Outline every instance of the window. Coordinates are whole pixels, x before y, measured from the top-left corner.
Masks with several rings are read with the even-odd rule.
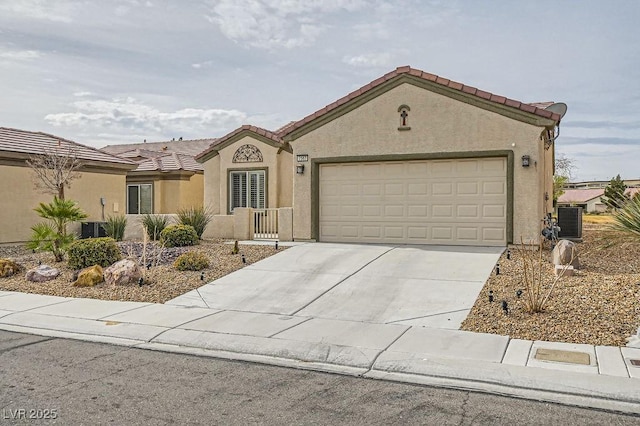
[[[248,207],[260,209],[265,208],[265,170],[259,170],[257,171],[236,171],[230,172],[229,187],[229,211],[232,212],[237,207]]]
[[[127,214],[149,214],[153,213],[153,188],[152,184],[132,184],[127,186]]]

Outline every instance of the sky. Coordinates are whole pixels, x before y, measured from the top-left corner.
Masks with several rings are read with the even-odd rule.
[[[569,105],[556,142],[556,152],[574,161],[573,180],[608,180],[619,173],[623,179],[640,179],[640,25],[640,0],[547,0],[525,1],[501,0],[307,0],[0,0],[0,126],[49,133],[95,147],[122,143],[220,137],[246,123],[274,130],[293,120],[299,120],[399,66],[406,65],[522,102],[556,101]]]

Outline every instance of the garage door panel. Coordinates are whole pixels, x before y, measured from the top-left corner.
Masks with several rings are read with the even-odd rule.
[[[470,204],[468,205],[458,205],[456,213],[458,218],[468,218],[479,219],[479,206],[476,204]]]
[[[431,188],[431,192],[432,196],[453,195],[453,184],[449,182],[435,182],[437,183],[432,183]]]
[[[506,241],[506,161],[503,157],[461,160],[420,160],[416,161],[333,164],[320,166],[320,240],[336,242],[406,243],[427,244],[505,245]]]
[[[406,215],[410,218],[416,218],[416,217],[424,219],[428,217],[428,212],[429,208],[428,205],[417,205],[413,204],[415,205],[409,205],[408,208],[408,215]]]
[[[502,195],[506,193],[506,187],[505,182],[492,180],[493,181],[489,181],[483,182],[482,191],[483,195]]]

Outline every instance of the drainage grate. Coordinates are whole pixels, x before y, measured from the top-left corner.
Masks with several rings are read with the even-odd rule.
[[[590,356],[588,353],[569,351],[548,349],[544,348],[538,348],[534,358],[539,360],[546,361],[568,363],[586,365],[590,365]]]

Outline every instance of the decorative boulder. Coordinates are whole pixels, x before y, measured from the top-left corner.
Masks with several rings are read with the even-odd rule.
[[[580,269],[580,264],[579,262],[577,245],[573,242],[568,240],[560,240],[556,245],[552,252],[552,260],[554,265],[571,265],[575,269]]]
[[[139,280],[142,276],[142,270],[135,261],[128,259],[123,259],[104,269],[104,280],[109,285],[119,285],[138,284]]]
[[[26,280],[33,282],[44,282],[52,280],[56,278],[60,274],[59,270],[50,266],[42,264],[37,267],[38,268],[31,269],[27,271],[25,276]]]
[[[9,277],[17,273],[22,270],[22,266],[9,259],[0,259],[0,278]]]
[[[78,271],[76,280],[72,284],[73,286],[82,287],[91,287],[96,285],[104,280],[103,275],[103,268],[99,265],[95,265],[83,269]]]

